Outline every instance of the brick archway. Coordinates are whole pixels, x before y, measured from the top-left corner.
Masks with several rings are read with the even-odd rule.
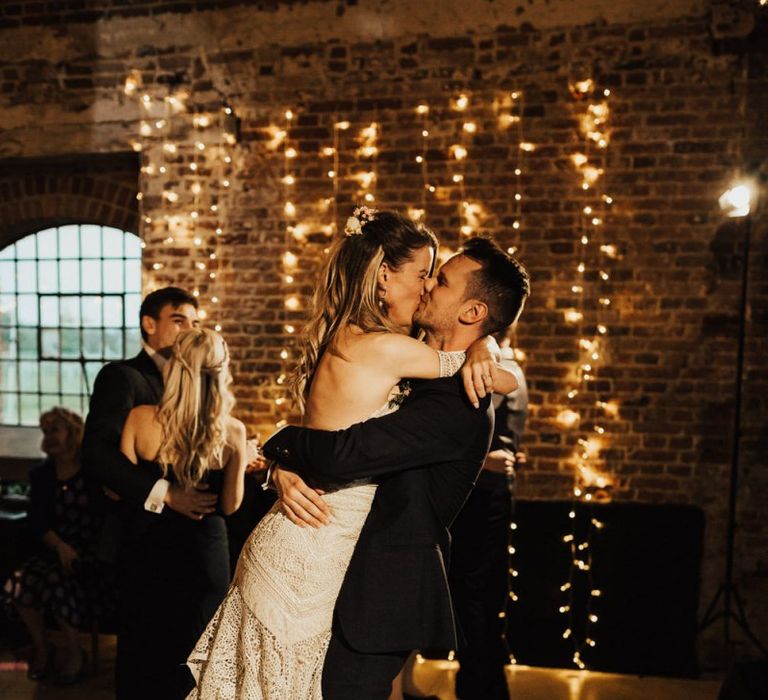
[[[139,233],[138,205],[136,200],[139,163],[135,154],[120,154],[113,156],[95,156],[90,159],[78,158],[68,162],[64,159],[15,162],[5,161],[0,169],[9,174],[0,178],[0,249],[33,232],[50,226],[71,223],[88,223],[99,224]]]

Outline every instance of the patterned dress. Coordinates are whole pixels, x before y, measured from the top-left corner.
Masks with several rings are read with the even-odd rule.
[[[66,480],[57,480],[52,462],[46,462],[35,470],[32,476],[32,488],[30,510],[30,526],[34,535],[42,536],[47,530],[52,530],[79,553],[79,558],[74,562],[72,574],[65,572],[56,553],[48,548],[42,548],[13,573],[4,586],[4,597],[6,602],[12,601],[23,606],[53,613],[71,626],[80,629],[88,625],[94,614],[103,615],[112,596],[105,593],[110,576],[105,567],[95,560],[94,552],[101,525],[100,513],[94,502],[94,492],[89,486],[81,471]]]
[[[333,610],[354,549],[372,504],[376,489],[376,484],[356,481],[323,497],[334,513],[331,523],[319,529],[298,527],[284,515],[278,502],[260,522],[244,545],[229,592],[189,657],[188,664],[197,681],[197,687],[187,696],[187,700],[322,700],[321,683],[324,660],[330,639]],[[441,376],[453,375],[463,363],[464,353],[441,353]],[[370,417],[374,418],[393,412],[401,403],[396,396]],[[402,383],[393,391],[403,392]]]

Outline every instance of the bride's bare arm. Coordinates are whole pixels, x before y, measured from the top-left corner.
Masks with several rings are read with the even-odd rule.
[[[518,383],[514,372],[501,364],[501,353],[498,345],[492,336],[486,336],[477,340],[468,348],[466,360],[460,371],[464,384],[466,392],[473,404],[477,406],[477,397],[482,398],[488,393],[507,394],[518,389]]]

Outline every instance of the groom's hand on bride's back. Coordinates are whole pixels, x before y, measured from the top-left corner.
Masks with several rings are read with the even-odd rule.
[[[171,484],[168,489],[164,501],[166,505],[175,511],[192,519],[196,520],[200,520],[206,515],[215,512],[218,495],[214,493],[207,493],[203,488],[185,489],[176,484]]]
[[[277,491],[283,513],[295,524],[301,527],[309,526],[319,528],[330,523],[331,511],[322,497],[323,491],[311,488],[295,473],[276,467],[272,470],[271,479]]]

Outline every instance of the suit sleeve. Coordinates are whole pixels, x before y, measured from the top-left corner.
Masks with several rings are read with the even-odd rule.
[[[135,404],[135,393],[128,369],[116,364],[110,364],[101,369],[97,377],[91,399],[83,443],[83,465],[91,476],[114,491],[129,504],[142,507],[159,476],[146,469],[131,463],[121,452],[119,448],[122,429],[128,414]]]
[[[489,439],[492,426],[488,397],[482,401],[479,409],[473,409],[462,397],[442,391],[424,391],[398,411],[381,418],[372,419],[340,431],[325,431],[287,425],[264,444],[264,454],[288,469],[316,479],[345,483],[359,478],[377,477],[410,469],[466,458],[468,438],[473,442],[479,430],[485,430]]]

